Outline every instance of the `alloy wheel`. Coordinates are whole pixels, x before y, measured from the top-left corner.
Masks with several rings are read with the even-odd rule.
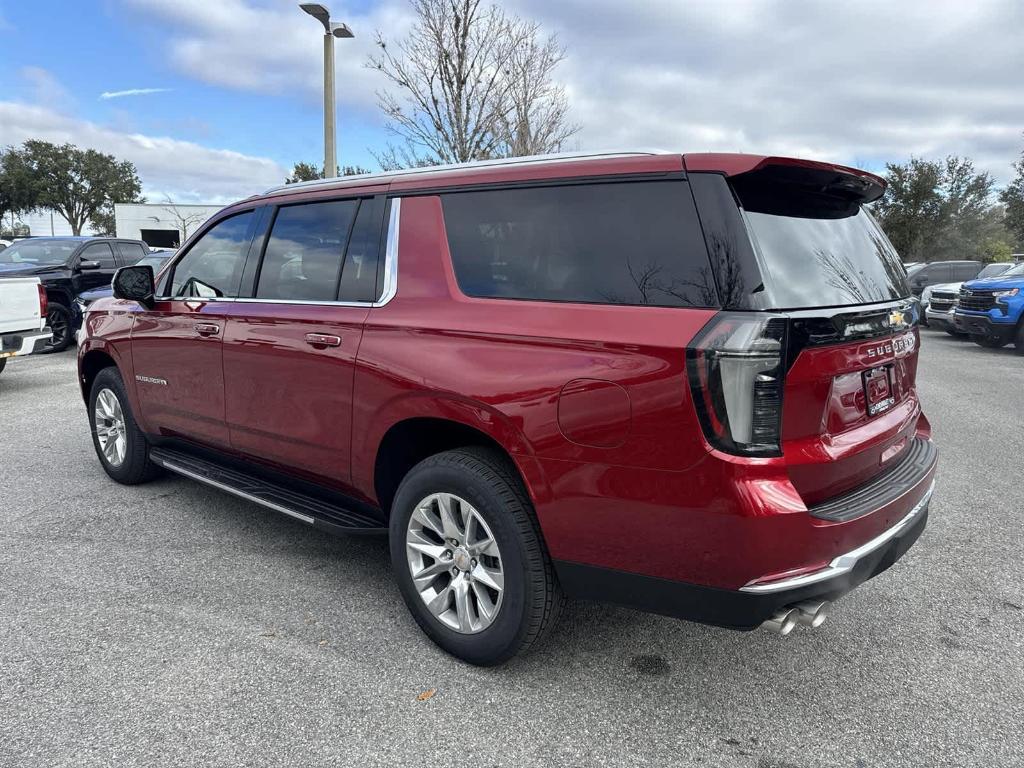
[[[119,467],[124,461],[127,450],[127,442],[126,429],[122,407],[116,395],[112,390],[104,388],[97,394],[94,410],[94,422],[98,442],[104,458],[111,467]]]
[[[465,500],[454,494],[434,493],[420,501],[410,517],[406,535],[406,552],[408,565],[415,589],[432,615],[448,628],[463,634],[476,634],[492,624],[500,611],[504,589],[504,572],[501,554],[493,534],[480,512]]]
[[[64,345],[70,330],[69,321],[67,315],[63,310],[56,309],[50,311],[47,316],[47,324],[50,328],[52,336],[47,346],[55,349],[59,349]]]

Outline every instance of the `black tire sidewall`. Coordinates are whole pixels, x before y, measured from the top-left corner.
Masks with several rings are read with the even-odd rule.
[[[990,336],[974,335],[971,340],[976,344],[984,348],[993,349],[998,349],[1006,346],[1010,341],[998,336]]]
[[[472,663],[487,666],[502,663],[517,653],[527,632],[528,600],[532,594],[529,583],[542,574],[529,573],[523,539],[512,515],[526,510],[510,510],[498,489],[489,481],[464,468],[428,459],[412,470],[400,487],[393,503],[390,524],[390,548],[395,577],[403,597],[418,624],[435,643],[450,653]],[[498,618],[483,631],[470,635],[459,633],[441,624],[429,611],[414,587],[406,558],[405,539],[408,522],[417,504],[429,495],[440,492],[452,493],[466,500],[483,516],[500,549],[505,579],[505,586]]]
[[[64,314],[66,328],[65,337],[59,345],[47,345],[43,351],[49,353],[55,353],[63,351],[70,345],[73,334],[72,327],[72,317],[70,309],[59,303],[55,302],[51,302],[48,306],[47,319],[54,312],[60,312]]]

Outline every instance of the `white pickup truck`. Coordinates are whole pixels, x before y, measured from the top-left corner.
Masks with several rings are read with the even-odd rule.
[[[9,357],[29,354],[42,350],[51,337],[50,330],[46,327],[47,305],[46,294],[38,279],[33,277],[0,279],[0,372],[4,368]]]

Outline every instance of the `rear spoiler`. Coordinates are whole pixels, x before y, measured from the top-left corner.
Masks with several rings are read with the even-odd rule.
[[[824,162],[785,157],[710,153],[684,154],[684,164],[687,172],[712,172],[721,173],[735,181],[757,177],[779,183],[792,183],[815,188],[822,193],[833,195],[861,204],[874,202],[884,194],[887,186],[885,180],[878,176],[855,168]]]

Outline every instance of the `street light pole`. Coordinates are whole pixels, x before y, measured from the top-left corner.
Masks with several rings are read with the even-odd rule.
[[[351,38],[355,36],[346,24],[331,22],[329,10],[323,5],[312,3],[303,3],[298,7],[322,23],[325,31],[324,44],[324,177],[333,177],[338,173],[336,143],[335,74],[334,38]]]
[[[335,75],[334,37],[330,34],[324,34],[324,178],[337,176],[336,130]]]

